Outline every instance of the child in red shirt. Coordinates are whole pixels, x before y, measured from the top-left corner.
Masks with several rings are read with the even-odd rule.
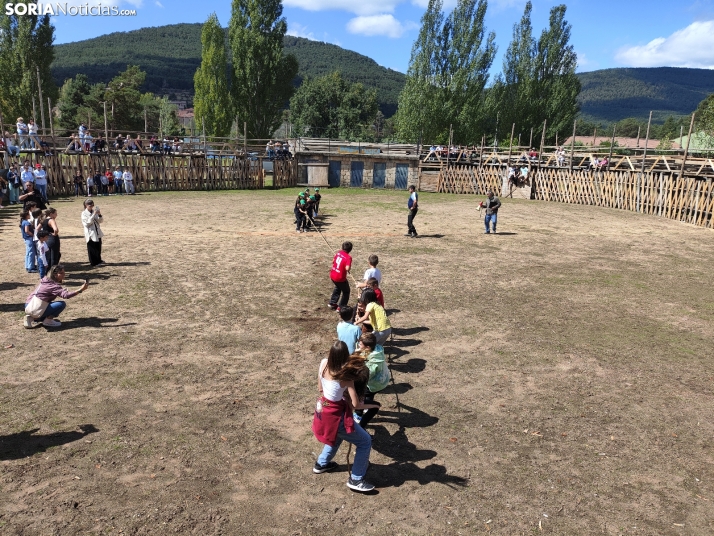
[[[379,281],[375,278],[371,278],[367,280],[367,287],[373,289],[375,293],[377,298],[377,302],[384,308],[384,301],[383,294],[379,286]]]
[[[347,280],[347,276],[351,269],[352,259],[349,254],[353,246],[351,242],[343,242],[342,249],[335,254],[333,261],[330,277],[335,286],[328,305],[332,310],[347,306],[350,294],[350,286]]]

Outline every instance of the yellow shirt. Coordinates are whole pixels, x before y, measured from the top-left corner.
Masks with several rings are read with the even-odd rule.
[[[392,327],[386,314],[386,312],[382,306],[375,302],[371,302],[365,307],[365,312],[369,314],[370,323],[375,331],[384,331]]]

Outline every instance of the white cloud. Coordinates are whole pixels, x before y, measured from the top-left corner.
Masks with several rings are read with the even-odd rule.
[[[693,23],[685,28],[677,31],[667,37],[658,37],[645,45],[626,47],[619,50],[615,56],[616,61],[624,65],[634,67],[653,67],[664,66],[705,68],[710,69],[714,68],[714,20]]]
[[[360,1],[348,0],[283,0],[284,6],[300,8],[310,11],[343,10],[362,16],[373,15],[380,13],[392,12],[402,0],[364,0]]]
[[[160,7],[158,8],[162,8],[164,7],[159,0],[156,0],[155,2],[156,6]]]
[[[371,36],[383,35],[392,38],[399,38],[408,30],[419,26],[409,22],[403,24],[390,14],[379,14],[381,15],[361,16],[351,19],[347,24],[347,29],[350,33]]]
[[[299,23],[295,22],[288,22],[288,30],[286,34],[291,36],[300,37],[312,40],[316,40],[313,32],[310,32],[307,27]]]

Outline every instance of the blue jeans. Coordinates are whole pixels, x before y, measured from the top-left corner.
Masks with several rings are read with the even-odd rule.
[[[37,262],[39,274],[40,279],[44,278],[49,270],[50,267],[45,265],[42,261],[42,260],[38,255]]]
[[[336,454],[343,440],[347,441],[355,445],[356,450],[351,477],[354,480],[361,480],[365,475],[367,470],[371,448],[371,436],[359,425],[355,423],[353,433],[348,434],[344,427],[344,417],[339,425],[337,437],[334,446],[325,445],[317,461],[322,466],[327,465]]]
[[[491,222],[494,234],[496,232],[497,218],[497,214],[493,213],[495,214],[487,215],[486,215],[484,220],[485,228],[485,232],[488,233],[490,232],[489,225]]]
[[[41,184],[35,183],[35,187],[43,198],[45,200],[47,200],[47,184]]]
[[[41,316],[37,321],[42,321],[49,317],[57,318],[64,310],[66,307],[66,302],[62,301],[54,301],[49,304],[43,316]]]
[[[9,202],[13,204],[18,202],[19,196],[19,191],[18,187],[13,184],[9,184],[11,185],[8,185],[8,194]]]
[[[19,147],[12,145],[7,145],[7,149],[8,153],[12,156],[16,156],[19,155],[20,149]]]
[[[26,248],[25,265],[25,269],[28,271],[36,269],[36,250],[35,245],[33,239],[25,239]]]

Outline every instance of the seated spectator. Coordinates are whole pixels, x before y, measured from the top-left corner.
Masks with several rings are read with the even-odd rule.
[[[135,143],[139,152],[143,152],[143,144],[144,140],[142,138],[140,134],[138,134],[135,140]]]
[[[44,138],[45,137],[40,137],[40,141],[39,144],[40,148],[44,153],[45,156],[52,156],[54,153],[51,146]]]
[[[150,141],[149,148],[151,152],[161,152],[161,146],[158,140],[155,136],[151,136]]]
[[[105,152],[107,147],[106,142],[100,133],[94,141],[91,146],[91,152],[96,153]]]
[[[528,154],[529,159],[533,160],[537,160],[538,158],[538,152],[534,149],[536,148],[531,148],[530,152]]]
[[[7,151],[9,155],[14,156],[18,156],[20,152],[20,148],[16,144],[16,135],[14,134],[10,135],[9,131],[5,131],[4,136],[4,144]]]
[[[175,153],[181,153],[182,147],[178,137],[174,137],[174,139],[172,145],[172,152]]]
[[[128,152],[134,152],[138,151],[138,147],[136,141],[132,139],[131,135],[127,135],[125,145],[125,150]]]
[[[162,143],[162,149],[165,154],[171,154],[172,152],[172,140],[168,137],[165,136]]]
[[[557,164],[560,168],[561,167],[565,165],[565,151],[563,147],[562,146],[557,149],[556,154]]]
[[[114,142],[114,148],[117,150],[122,150],[124,146],[124,139],[121,134],[117,134],[117,135]]]
[[[66,148],[66,152],[81,152],[82,150],[82,146],[80,141],[77,136],[76,137],[73,133],[70,138],[70,141]]]
[[[527,181],[529,174],[529,169],[527,166],[523,166],[520,170],[520,175],[519,179],[523,181]]]
[[[608,168],[609,162],[607,157],[603,157],[605,158],[600,159],[598,163],[598,169],[600,170],[604,170]]]
[[[85,152],[90,152],[93,142],[93,138],[90,132],[88,131],[87,131],[84,136],[82,147]]]

